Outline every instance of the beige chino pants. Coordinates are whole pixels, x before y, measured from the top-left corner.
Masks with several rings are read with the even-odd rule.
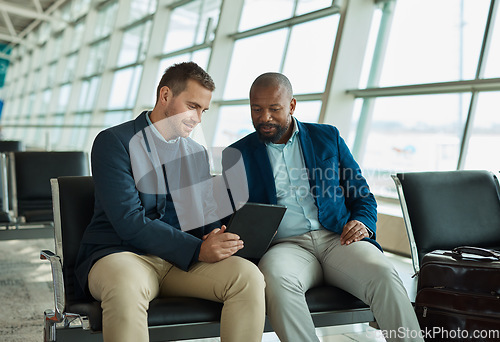
[[[393,266],[380,250],[368,241],[355,242],[349,245],[340,245],[340,235],[322,229],[298,236],[280,239],[269,249],[259,263],[259,267],[265,276],[266,288],[267,313],[273,328],[282,342],[306,342],[320,341],[315,333],[315,328],[305,300],[305,292],[310,288],[324,283],[336,286],[354,295],[369,305],[380,328],[395,336],[386,340],[412,342],[423,341],[420,337],[415,338],[412,334],[420,332],[419,324],[412,306],[402,282]],[[412,332],[406,334],[407,330]]]
[[[149,255],[138,255],[127,251],[106,256],[96,262],[89,273],[88,279],[90,291],[94,298],[100,301],[103,311],[103,337],[105,342],[149,342],[147,319],[147,311],[151,300],[157,297],[180,296],[201,298],[224,303],[221,319],[221,342],[262,341],[265,316],[264,281],[261,273],[253,263],[239,257],[233,256],[216,263],[197,262],[187,273],[158,257]]]

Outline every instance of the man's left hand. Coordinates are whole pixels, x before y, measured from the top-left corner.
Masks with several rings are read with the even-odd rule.
[[[355,220],[351,220],[344,226],[343,231],[340,237],[341,245],[348,245],[354,242],[362,240],[362,239],[370,236],[366,227],[362,222]]]

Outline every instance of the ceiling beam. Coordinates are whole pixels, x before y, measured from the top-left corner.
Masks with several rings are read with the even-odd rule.
[[[16,37],[17,36],[17,32],[16,32],[11,20],[10,21],[10,17],[6,11],[2,10],[1,9],[1,13],[3,17],[3,18],[8,30],[12,36]]]
[[[49,7],[45,12],[45,14],[60,23],[62,22],[67,23],[66,20],[65,20],[58,16],[53,15],[53,11],[54,12],[63,4],[68,0],[58,0]],[[19,35],[19,37],[23,38],[29,33],[36,27],[39,25],[42,20],[38,19],[37,19],[27,26]]]
[[[30,43],[25,39],[15,36],[8,35],[6,34],[0,33],[0,39],[3,40],[8,41],[15,44],[21,44],[25,45],[29,47],[33,47],[34,45],[31,43]]]
[[[35,6],[38,13],[43,13],[43,8],[39,0],[33,0],[33,2]]]
[[[28,18],[41,20],[47,21],[62,20],[53,16],[48,15],[42,12],[40,13],[36,11],[32,10],[16,5],[0,1],[0,7],[3,11],[20,16]]]
[[[66,22],[60,15],[56,15],[54,14],[60,6],[68,0],[58,0],[55,2],[46,9],[42,16],[44,18],[37,18],[32,22],[17,35],[17,38],[11,37],[7,35],[3,35],[3,39],[10,42],[9,46],[5,46],[2,52],[4,53],[11,49],[14,45],[19,44],[24,45],[28,47],[32,47],[35,45],[25,38],[25,37],[39,25],[41,21],[45,21],[47,17],[49,21]],[[5,3],[6,2],[0,1],[0,7],[8,12],[8,8],[15,7],[19,9],[19,6],[13,6],[11,5],[6,8]],[[38,13],[37,16],[41,16]],[[32,11],[30,12],[37,13]]]

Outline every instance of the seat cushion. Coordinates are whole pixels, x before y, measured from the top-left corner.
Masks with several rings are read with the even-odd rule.
[[[39,210],[29,210],[24,212],[24,217],[26,222],[28,223],[45,222],[49,222],[53,221],[53,211],[51,210],[46,210],[41,209]]]
[[[485,248],[500,245],[500,194],[497,176],[491,172],[479,170],[462,170],[458,171],[418,172],[401,173],[396,174],[402,187],[409,220],[418,253],[418,261],[421,263],[424,255],[435,250],[447,250],[461,246],[473,246]]]
[[[148,311],[148,322],[149,326],[159,326],[186,323],[207,322],[220,321],[222,307],[221,303],[195,298],[158,298],[153,300]],[[306,298],[309,308],[312,313],[318,312],[341,311],[364,308],[368,308],[368,306],[360,300],[347,292],[332,286],[321,286],[309,290],[306,294]],[[69,305],[66,309],[67,312],[75,313],[89,317],[90,326],[93,331],[102,331],[102,312],[99,301],[89,302],[76,303]]]
[[[27,222],[38,222],[53,221],[53,216],[52,199],[41,199],[37,200],[18,200],[18,212],[19,216],[23,216]]]
[[[195,298],[179,298],[158,298],[153,300],[148,311],[148,322],[149,326],[156,326],[186,323],[205,322],[219,321],[221,316],[222,304],[216,302]],[[91,330],[98,331],[102,331],[102,310],[99,302],[95,301],[93,302],[82,302],[69,305],[66,309],[67,312],[79,314],[83,316],[88,316]]]
[[[349,310],[352,309],[368,308],[369,306],[356,297],[341,289],[333,286],[321,286],[310,289],[306,294],[306,300],[311,313],[329,311]]]

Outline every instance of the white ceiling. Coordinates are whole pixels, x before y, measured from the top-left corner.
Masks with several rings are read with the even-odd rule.
[[[43,21],[49,21],[54,19],[50,15],[61,5],[67,0],[0,0],[0,44],[13,45],[22,44],[25,37],[28,33],[39,25]]]

